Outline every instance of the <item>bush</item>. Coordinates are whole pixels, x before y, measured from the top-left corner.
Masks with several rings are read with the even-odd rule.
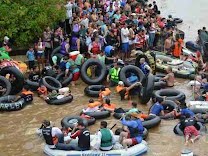
[[[65,10],[63,6],[65,0],[1,0],[0,3],[0,39],[2,39],[6,35],[13,39],[16,46],[26,46],[32,42],[39,36],[41,36],[44,30],[47,26],[52,26],[56,23],[63,19],[65,19]]]

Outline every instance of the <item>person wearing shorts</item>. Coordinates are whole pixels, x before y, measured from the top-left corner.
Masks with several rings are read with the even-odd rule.
[[[120,142],[127,151],[127,149],[128,146],[132,146],[141,143],[143,139],[142,136],[144,129],[144,128],[141,121],[135,113],[130,113],[132,114],[128,114],[126,118],[128,118],[129,119],[125,119],[125,115],[123,115],[121,121],[122,125],[126,126],[127,128],[123,130],[120,134],[119,140]]]
[[[122,53],[122,60],[124,61],[126,61],[124,60],[128,58],[129,48],[129,28],[128,30],[127,25],[128,24],[124,23],[123,28],[121,30],[121,39],[122,43],[121,47]]]
[[[196,140],[200,137],[199,132],[194,125],[196,124],[196,119],[194,118],[187,118],[189,119],[185,119],[181,121],[181,127],[184,128],[185,145],[188,145],[189,138],[192,143],[196,142],[194,141]],[[193,135],[194,137],[191,139],[191,138]]]
[[[40,63],[42,66],[42,70],[44,67],[44,55],[45,45],[42,41],[42,37],[41,39],[40,37],[36,47],[37,51],[37,57],[39,72],[41,68],[40,67]]]

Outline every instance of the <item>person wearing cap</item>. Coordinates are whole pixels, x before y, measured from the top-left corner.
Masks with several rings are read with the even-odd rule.
[[[116,92],[120,94],[121,100],[125,100],[129,99],[129,91],[135,87],[138,86],[142,85],[141,82],[137,82],[128,87],[125,87],[123,81],[119,81],[118,84],[118,86],[116,88]]]
[[[107,129],[107,125],[108,125],[106,121],[101,121],[100,126],[100,130],[99,130],[97,135],[98,135],[99,140],[98,144],[100,145],[100,149],[103,151],[108,151],[112,149],[113,148],[113,144],[115,144],[115,140],[113,132],[108,127]]]
[[[42,123],[41,129],[42,127],[42,133],[46,143],[49,147],[50,148],[56,148],[56,146],[55,145],[59,143],[64,143],[64,135],[61,130],[57,127],[52,127],[50,121],[46,120],[45,119]]]
[[[128,146],[132,146],[141,143],[143,139],[142,136],[144,129],[144,128],[141,121],[136,114],[137,113],[132,113],[126,116],[130,119],[129,120],[125,119],[125,115],[123,115],[121,121],[122,125],[126,126],[127,128],[128,129],[124,129],[124,131],[120,133],[119,141],[127,151],[127,149]]]
[[[119,74],[121,69],[116,62],[115,64],[114,62],[114,67],[109,70],[109,73],[107,77],[107,82],[109,82],[110,87],[116,86],[118,84],[119,80]]]
[[[127,24],[125,23],[124,22],[123,27],[121,30],[121,40],[122,46],[121,44],[122,49],[121,52],[122,50],[122,54],[121,57],[122,55],[122,60],[125,61],[128,57],[128,53],[130,52],[129,49],[129,29],[127,28]]]
[[[139,67],[145,75],[147,75],[152,72],[152,70],[145,60],[146,59],[142,57],[141,59],[140,57],[140,61],[138,62],[140,62],[140,66]]]

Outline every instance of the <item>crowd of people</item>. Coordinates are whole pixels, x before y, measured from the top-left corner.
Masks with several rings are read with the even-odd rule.
[[[133,89],[143,85],[139,82],[133,83],[130,87],[125,87],[124,82],[119,80],[119,76],[120,68],[118,62],[122,60],[125,63],[131,60],[131,50],[137,50],[144,51],[157,49],[159,47],[167,54],[182,59],[194,59],[202,64],[201,73],[207,70],[207,63],[204,64],[202,57],[199,53],[191,58],[183,57],[182,48],[184,46],[183,39],[180,35],[174,35],[177,30],[177,26],[172,16],[167,18],[161,17],[160,12],[155,1],[151,4],[147,4],[147,2],[142,0],[116,0],[112,1],[108,0],[102,0],[98,1],[92,0],[68,0],[66,6],[67,21],[53,30],[48,27],[38,39],[34,46],[30,46],[26,54],[30,71],[29,78],[31,81],[41,83],[38,89],[38,93],[44,100],[58,98],[70,95],[69,88],[65,91],[59,90],[59,92],[54,90],[49,94],[47,89],[41,82],[41,78],[49,65],[52,64],[52,69],[56,75],[63,71],[66,79],[71,72],[73,74],[72,85],[74,87],[80,75],[80,69],[85,60],[89,58],[97,59],[104,64],[113,64],[113,67],[109,70],[107,81],[110,87],[115,87],[116,91],[120,96],[122,100],[131,100],[129,92]],[[186,145],[192,134],[196,136],[190,141],[194,142],[199,136],[192,120],[198,120],[192,111],[187,108],[182,108],[178,110],[173,109],[168,113],[164,113],[163,100],[154,99],[154,104],[147,115],[143,113],[137,108],[137,103],[131,102],[132,108],[122,116],[121,122],[124,127],[120,135],[119,141],[124,148],[141,143],[144,129],[142,121],[157,116],[166,116],[175,118],[179,116],[186,116],[180,120],[184,123],[185,143]],[[77,125],[72,129],[63,128],[62,130],[51,125],[50,121],[44,120],[42,124],[42,133],[47,144],[58,149],[65,150],[77,150],[81,151],[90,149],[90,132],[82,121],[78,121]],[[116,110],[116,105],[111,103],[110,96],[111,92],[109,88],[101,88],[97,102],[90,98],[87,108],[83,109],[83,113],[98,111],[105,109],[111,111]],[[109,129],[106,121],[101,121],[100,128],[98,135],[100,139],[99,145],[99,149],[106,151],[111,150],[115,142],[114,136],[111,130]],[[166,76],[161,80],[166,81],[168,87],[173,87],[175,79],[174,74],[171,67],[168,67]],[[152,71],[145,58],[140,58],[139,63],[139,67],[146,76]],[[16,99],[23,98],[29,102],[33,100],[33,93],[29,91],[28,86],[25,86],[21,95]],[[198,96],[200,88],[194,85],[195,100],[205,96],[208,101],[208,91],[203,92],[203,95]],[[8,37],[5,37],[2,50],[7,52],[11,51],[8,41]],[[78,146],[69,145],[69,141],[78,137]],[[92,68],[89,75],[93,78],[97,70]],[[200,84],[205,84],[200,75],[196,79]],[[78,51],[77,55],[75,59],[70,56],[76,51]],[[64,140],[64,136],[67,136],[70,131],[70,140]],[[52,54],[58,47],[57,52]],[[37,66],[35,61],[37,59]]]

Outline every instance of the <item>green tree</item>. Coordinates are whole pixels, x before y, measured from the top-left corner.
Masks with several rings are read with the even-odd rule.
[[[15,44],[19,47],[24,46],[26,46],[31,43],[34,39],[35,38],[42,35],[44,29],[48,26],[52,26],[59,21],[63,19],[65,19],[65,10],[63,6],[65,0],[0,0],[0,39],[2,39],[6,35],[14,39],[15,40]]]

